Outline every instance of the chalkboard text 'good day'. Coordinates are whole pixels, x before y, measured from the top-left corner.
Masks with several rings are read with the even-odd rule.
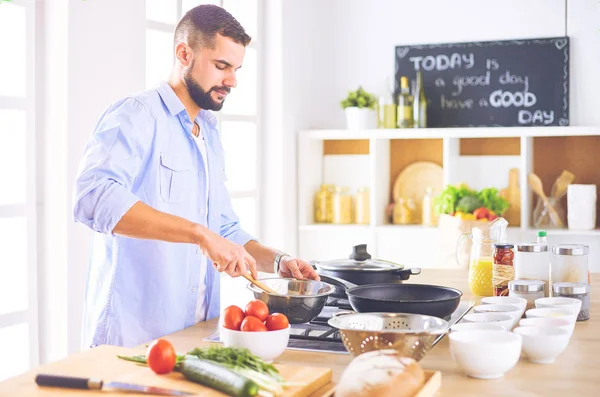
[[[553,38],[486,42],[401,46],[396,46],[396,85],[402,75],[414,79],[417,70],[423,71],[425,88],[428,99],[428,127],[494,126],[569,125],[569,41],[567,37]]]

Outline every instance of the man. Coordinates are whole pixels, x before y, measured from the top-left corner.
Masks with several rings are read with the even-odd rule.
[[[238,22],[222,8],[211,5],[203,5],[190,10],[179,23],[175,32],[175,63],[169,81],[152,90],[120,100],[109,107],[102,116],[86,149],[76,181],[74,218],[95,231],[91,256],[84,311],[83,345],[90,347],[102,344],[134,346],[219,315],[219,271],[235,277],[250,272],[256,279],[258,271],[277,271],[281,277],[320,279],[310,265],[262,245],[241,229],[226,191],[223,154],[214,116],[208,110],[221,110],[228,92],[236,85],[236,72],[240,67],[250,38]]]

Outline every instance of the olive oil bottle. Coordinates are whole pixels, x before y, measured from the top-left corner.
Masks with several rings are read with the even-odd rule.
[[[412,100],[410,95],[409,88],[408,77],[402,76],[400,80],[400,92],[398,96],[397,124],[397,128],[409,128],[413,127],[413,113]]]
[[[427,127],[427,101],[424,90],[423,79],[423,75],[422,71],[417,71],[417,78],[416,87],[414,95],[413,106],[413,119],[415,128],[423,128]]]

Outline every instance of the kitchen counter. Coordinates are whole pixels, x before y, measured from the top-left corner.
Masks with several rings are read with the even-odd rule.
[[[442,385],[436,396],[502,396],[519,397],[564,395],[597,396],[599,392],[600,380],[597,369],[600,365],[600,300],[592,295],[591,317],[588,321],[578,322],[568,347],[554,364],[542,365],[529,362],[526,358],[522,358],[515,368],[505,374],[504,378],[493,380],[479,380],[466,377],[450,356],[448,337],[443,338],[425,357],[421,362],[424,369],[442,371]],[[338,380],[345,367],[352,359],[351,355],[308,352],[289,350],[277,359],[278,363],[317,367],[327,367],[332,369],[334,382]],[[218,322],[214,319],[166,336],[179,352],[188,351],[195,347],[210,345],[202,340],[216,331]],[[445,285],[461,289],[464,293],[463,299],[476,299],[470,294],[467,282],[467,272],[459,270],[430,270],[424,270],[421,275],[411,277],[411,282]],[[99,363],[92,359],[94,351],[86,351],[53,364],[61,369],[61,373],[72,373],[75,377],[93,373],[95,368],[111,366],[108,362]],[[13,396],[28,395],[42,396],[47,393],[39,393],[33,382],[36,373],[43,372],[44,367],[34,369],[26,373],[0,383],[0,394]],[[592,279],[592,292],[600,290],[600,274],[593,274]],[[116,359],[113,373],[118,373],[118,365],[133,365]],[[143,346],[138,346],[139,351],[143,351]],[[68,372],[67,368],[73,368],[73,372]]]

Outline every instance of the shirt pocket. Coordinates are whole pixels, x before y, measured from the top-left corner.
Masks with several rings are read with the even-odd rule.
[[[160,191],[163,201],[170,203],[180,203],[184,201],[193,182],[193,172],[191,164],[180,157],[173,155],[160,154]]]

